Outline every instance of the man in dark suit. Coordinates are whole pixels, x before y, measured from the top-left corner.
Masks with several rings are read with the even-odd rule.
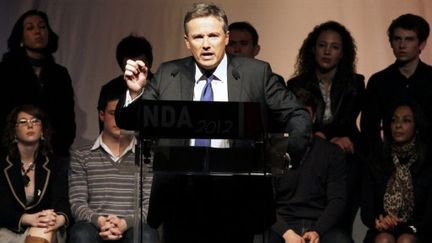
[[[269,64],[262,61],[247,58],[226,56],[225,49],[229,39],[227,18],[223,10],[212,4],[195,4],[186,15],[184,21],[186,47],[191,51],[193,56],[164,63],[151,80],[147,80],[148,68],[142,61],[128,60],[124,76],[128,86],[128,91],[125,99],[117,110],[117,125],[128,130],[137,128],[125,118],[137,112],[138,104],[144,100],[189,100],[200,101],[210,91],[212,101],[235,101],[244,102],[249,101],[261,103],[261,114],[265,129],[269,130],[269,124],[283,124],[281,131],[290,134],[287,143],[287,152],[295,163],[299,161],[310,138],[311,121],[307,112],[296,102],[295,98],[273,75]],[[251,242],[253,234],[266,228],[274,221],[274,209],[270,206],[272,190],[268,179],[229,177],[218,178],[206,176],[164,176],[156,174],[153,183],[148,219],[148,224],[156,228],[162,221],[164,226],[164,237],[166,242]],[[227,148],[235,145],[224,139],[212,139],[209,146],[216,148]],[[199,146],[197,140],[188,140],[189,146]],[[268,212],[261,212],[263,204]]]

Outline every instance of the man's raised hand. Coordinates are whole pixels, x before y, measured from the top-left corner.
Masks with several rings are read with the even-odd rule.
[[[134,60],[128,59],[125,67],[124,78],[126,82],[132,99],[133,99],[141,93],[143,89],[147,82],[148,70],[149,72],[148,68],[143,61],[139,60]]]

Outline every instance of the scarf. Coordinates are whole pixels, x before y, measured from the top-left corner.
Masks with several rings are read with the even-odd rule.
[[[388,182],[384,196],[384,209],[386,213],[395,215],[404,222],[407,222],[412,217],[414,208],[414,191],[411,173],[410,170],[411,165],[417,161],[418,157],[415,147],[415,138],[409,143],[402,146],[398,146],[394,144],[392,146],[391,156],[395,167],[395,169]]]

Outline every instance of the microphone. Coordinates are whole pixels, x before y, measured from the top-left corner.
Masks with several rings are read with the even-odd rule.
[[[237,70],[233,70],[232,72],[232,76],[237,80],[240,79],[240,75],[238,71]]]

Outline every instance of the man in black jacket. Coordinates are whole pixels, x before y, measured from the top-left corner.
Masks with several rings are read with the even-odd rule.
[[[275,176],[274,181],[275,194],[277,209],[277,220],[272,226],[267,236],[270,243],[296,242],[325,243],[350,243],[351,240],[348,234],[339,228],[336,225],[343,212],[346,202],[346,167],[344,153],[338,146],[323,139],[318,136],[314,136],[300,165],[287,171],[285,175]],[[299,101],[304,104],[311,114],[313,118],[315,114],[316,104],[311,93],[301,88],[296,94]]]
[[[399,100],[410,100],[414,101],[420,105],[428,119],[432,120],[432,106],[430,105],[432,101],[432,66],[428,65],[420,60],[420,54],[425,47],[430,30],[429,25],[426,20],[419,16],[411,14],[404,14],[393,20],[388,29],[388,35],[390,44],[396,59],[395,63],[383,70],[372,75],[367,85],[365,103],[362,113],[361,126],[361,131],[365,139],[367,145],[368,153],[372,153],[381,151],[382,145],[382,132],[389,133],[389,130],[383,130],[382,128],[388,127],[392,117],[390,113],[391,109]]]

